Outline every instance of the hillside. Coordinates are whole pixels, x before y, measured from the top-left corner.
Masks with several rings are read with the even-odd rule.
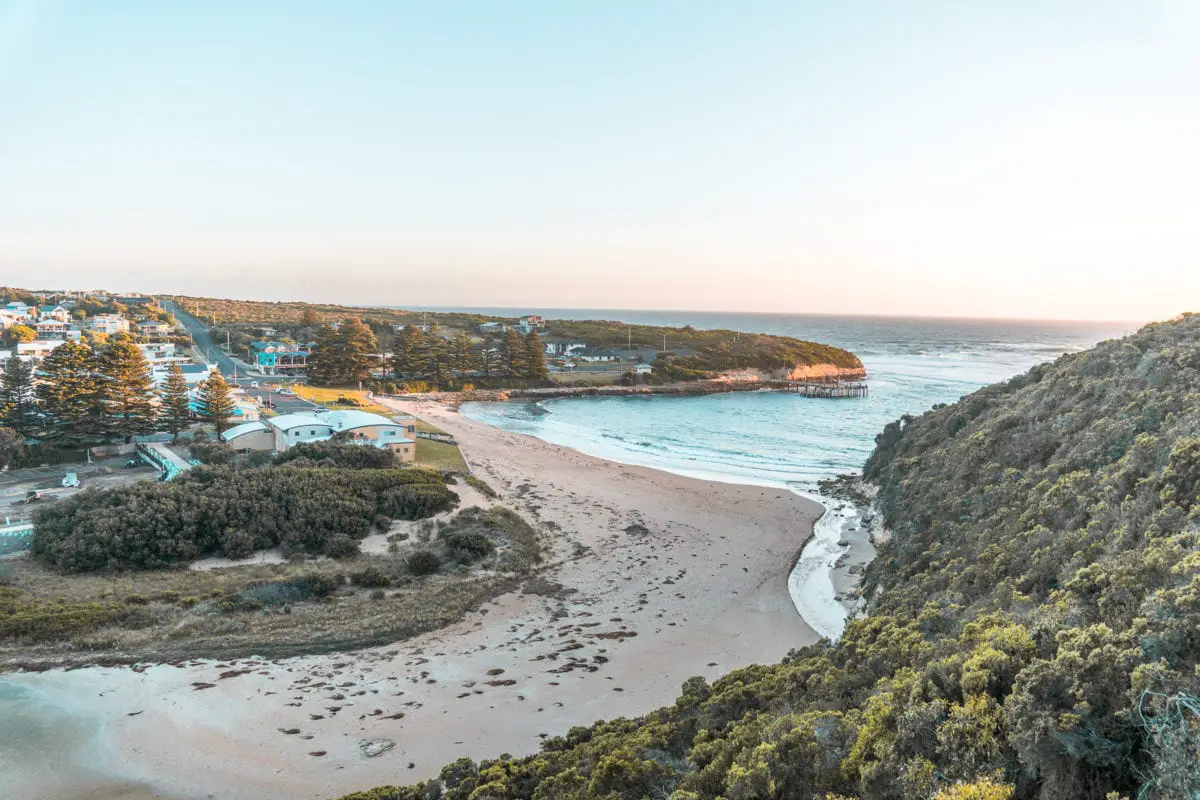
[[[793,651],[783,664],[740,669],[710,685],[698,677],[687,682],[675,704],[637,719],[617,719],[548,739],[536,757],[450,765],[430,785],[372,790],[354,798],[673,798],[677,800],[773,798],[903,798],[1172,799],[1200,794],[1200,315],[1190,315],[1057,361],[924,414],[892,423],[878,438],[864,475],[879,486],[878,503],[891,536],[867,574],[871,614],[850,624],[842,640]]]
[[[720,330],[698,330],[689,326],[677,327],[634,325],[608,320],[548,320],[542,337],[579,341],[594,349],[662,351],[665,343],[666,353],[659,356],[656,370],[664,379],[683,380],[706,378],[730,370],[754,370],[780,377],[815,377],[823,373],[808,368],[828,366],[827,375],[836,375],[845,370],[847,378],[864,375],[862,362],[851,352],[832,346],[780,336]],[[186,297],[171,298],[198,317],[223,329],[229,329],[239,348],[250,342],[253,325],[272,325],[282,334],[311,338],[317,324],[358,317],[372,325],[384,346],[391,340],[389,326],[426,322],[440,326],[444,335],[463,330],[473,333],[485,322],[516,323],[514,318],[455,312],[426,312],[287,302],[278,303]]]

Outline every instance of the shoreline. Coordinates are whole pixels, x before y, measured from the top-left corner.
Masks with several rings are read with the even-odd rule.
[[[480,423],[442,407],[425,412],[461,442],[476,473],[500,490],[504,501],[528,517],[551,543],[550,563],[521,589],[496,598],[453,625],[391,645],[354,652],[281,659],[191,660],[179,665],[92,668],[6,675],[7,683],[41,689],[63,707],[104,718],[106,729],[97,734],[97,771],[177,797],[326,798],[383,784],[406,784],[432,776],[455,758],[534,754],[543,739],[601,719],[636,717],[673,702],[684,680],[698,675],[711,680],[750,663],[776,663],[791,650],[819,639],[792,607],[783,566],[802,553],[821,506],[787,490],[694,479],[605,460]],[[33,763],[23,777],[51,779],[64,765]]]

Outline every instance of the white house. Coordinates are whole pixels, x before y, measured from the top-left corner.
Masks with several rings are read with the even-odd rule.
[[[152,338],[162,336],[169,334],[171,330],[171,326],[156,320],[144,320],[136,323],[136,330],[138,335]]]
[[[62,305],[44,305],[39,308],[39,319],[44,320],[51,319],[66,323],[70,321],[70,311]]]
[[[479,325],[478,329],[480,333],[498,333],[507,330],[508,326],[500,322],[486,322]]]
[[[88,328],[95,332],[110,335],[120,332],[129,332],[129,322],[122,316],[115,314],[99,314],[92,318],[88,323]]]
[[[43,340],[66,339],[68,331],[71,327],[68,322],[60,320],[56,318],[43,318],[34,325],[38,338]]]
[[[619,360],[619,355],[616,351],[609,349],[591,348],[587,348],[577,353],[580,360],[590,363],[605,362],[613,362]]]
[[[58,347],[64,344],[65,340],[60,339],[58,340],[36,340],[31,342],[21,343],[17,343],[17,356],[23,360],[27,360],[36,363],[52,353]]]
[[[222,440],[239,450],[270,450],[281,452],[295,445],[310,442],[326,441],[341,433],[351,443],[393,450],[404,461],[415,460],[415,420],[410,417],[400,417],[394,420],[377,414],[354,410],[286,414],[260,420],[261,428],[253,424],[240,425],[222,434]],[[266,433],[271,435],[268,447]]]
[[[635,375],[647,375],[652,374],[653,370],[652,365],[645,363],[638,363],[631,368]]]
[[[20,301],[15,301],[7,304],[5,310],[20,320],[33,320],[36,315],[36,309]]]
[[[546,355],[565,357],[570,357],[578,354],[587,348],[587,343],[582,341],[563,339],[548,339],[543,341],[544,350]]]
[[[141,343],[136,345],[153,370],[166,370],[173,363],[186,364],[187,358],[177,355],[174,343]],[[206,377],[210,370],[201,373]]]
[[[181,368],[186,384],[190,389],[197,386],[208,378],[210,374],[219,370],[216,364],[201,365],[181,363]],[[161,386],[166,380],[170,366],[169,362],[162,365],[152,367],[151,377],[155,386]]]

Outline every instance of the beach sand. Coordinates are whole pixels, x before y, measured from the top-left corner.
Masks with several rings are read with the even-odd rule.
[[[818,640],[797,614],[787,591],[787,573],[822,507],[785,490],[708,482],[597,459],[523,435],[497,430],[434,404],[397,403],[397,408],[418,413],[456,436],[474,472],[502,493],[501,500],[538,524],[552,546],[548,567],[520,591],[501,596],[453,626],[374,650],[271,661],[255,659],[128,668],[97,668],[5,676],[15,683],[41,692],[58,706],[104,723],[87,752],[96,752],[88,768],[180,798],[327,798],[381,784],[403,784],[436,775],[443,765],[463,756],[478,758],[535,753],[543,739],[604,718],[636,716],[673,702],[683,681],[698,674],[711,680],[743,665],[777,662],[790,650]],[[54,762],[28,759],[20,778],[27,787],[54,780]]]

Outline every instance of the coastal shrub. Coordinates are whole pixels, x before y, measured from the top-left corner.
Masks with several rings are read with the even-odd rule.
[[[349,444],[337,441],[299,443],[298,444],[274,456],[274,463],[279,464],[294,464],[298,466],[352,469],[392,469],[400,466],[395,453],[388,449]]]
[[[90,489],[36,511],[32,553],[46,563],[70,571],[165,568],[212,554],[240,558],[262,549],[277,547],[286,555],[314,554],[340,558],[356,554],[358,542],[383,518],[417,519],[452,508],[458,501],[440,473],[421,469],[335,469],[290,467],[243,469],[224,467],[198,467],[167,483],[141,483],[113,489]]]
[[[197,441],[192,443],[189,449],[190,456],[205,465],[212,465],[216,466],[233,464],[237,457],[237,453],[230,445],[218,442]]]
[[[1167,800],[1200,797],[1200,459],[1200,315],[1186,315],[1048,364],[939,408],[886,426],[866,467],[886,533],[864,578],[867,615],[849,622],[841,638],[794,649],[781,664],[747,666],[711,682],[689,679],[673,705],[635,717],[605,721],[546,740],[537,755],[455,764],[426,784],[350,797],[528,798],[669,797],[691,800],[830,797],[881,800],[910,797],[991,800]]]
[[[379,513],[392,519],[407,520],[418,520],[452,509],[457,503],[457,495],[447,490],[444,485],[413,484],[391,488],[381,492],[379,498]]]
[[[468,485],[474,488],[486,497],[490,499],[496,499],[500,495],[486,481],[470,474],[464,474],[462,477]]]
[[[121,609],[117,606],[94,602],[84,603],[73,602],[63,599],[48,601],[37,600],[23,591],[9,587],[0,587],[0,641],[14,640],[32,643],[52,641],[83,633],[103,625],[115,623],[122,615]]]
[[[376,566],[369,566],[365,568],[349,574],[349,579],[352,584],[364,588],[381,588],[390,586],[392,581],[389,575]]]
[[[418,576],[430,575],[438,571],[441,565],[441,559],[434,551],[426,549],[415,550],[409,554],[406,561],[408,569],[413,575]]]
[[[496,548],[490,539],[482,533],[470,531],[445,533],[440,537],[445,547],[448,556],[459,563],[468,564],[478,560],[494,552]]]

